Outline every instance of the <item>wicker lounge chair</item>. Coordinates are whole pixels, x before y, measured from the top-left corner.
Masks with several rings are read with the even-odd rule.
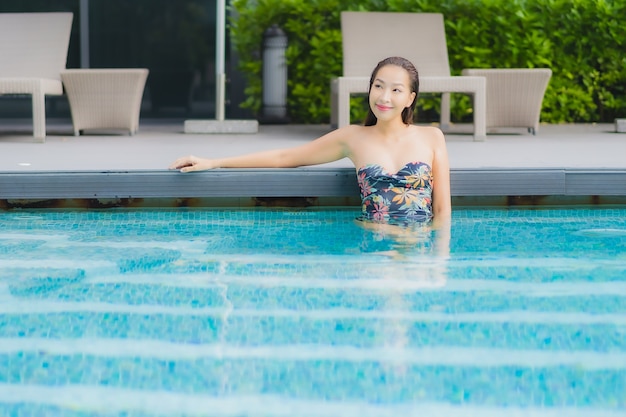
[[[128,69],[70,69],[62,71],[61,76],[68,96],[75,136],[78,136],[82,130],[93,129],[118,129],[127,130],[131,136],[138,131],[142,97],[149,71],[144,68],[130,68]]]
[[[45,95],[63,95],[63,89],[60,74],[66,65],[73,13],[0,13],[0,95],[32,95],[33,136],[43,142],[46,135],[45,108]]]
[[[415,64],[420,75],[420,92],[442,93],[441,118],[442,129],[450,124],[450,93],[466,93],[473,96],[474,140],[484,140],[486,132],[486,82],[483,76],[451,76],[448,57],[443,15],[438,13],[355,12],[343,11],[341,15],[341,25],[343,45],[343,75],[331,81],[331,125],[341,127],[350,123],[350,93],[367,93],[371,71],[380,60],[390,56],[401,56],[408,59]],[[385,28],[379,31],[372,28]]]
[[[538,131],[543,98],[552,74],[552,70],[545,68],[523,68],[503,69],[465,69],[462,73],[466,75],[487,77],[487,129],[503,127],[519,127],[526,128],[534,135]]]

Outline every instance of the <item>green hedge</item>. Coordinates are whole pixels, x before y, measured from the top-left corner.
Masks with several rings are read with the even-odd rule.
[[[288,66],[288,107],[291,120],[296,123],[329,123],[330,79],[342,74],[342,57],[340,23],[340,10],[422,12],[439,12],[444,14],[451,72],[457,76],[463,68],[485,68],[550,67],[553,74],[544,99],[541,120],[550,123],[577,122],[611,122],[617,117],[626,117],[626,0],[325,0],[232,0],[230,27],[233,43],[239,55],[240,68],[247,78],[247,99],[241,106],[257,111],[261,108],[262,86],[262,39],[264,31],[273,24],[279,25],[287,34],[289,41],[286,55]],[[420,100],[419,122],[437,120],[438,97],[425,95]],[[471,120],[471,101],[462,95],[453,95],[453,121]],[[363,99],[354,98],[352,108],[352,121],[362,119],[365,113]],[[384,27],[371,29],[384,31]]]

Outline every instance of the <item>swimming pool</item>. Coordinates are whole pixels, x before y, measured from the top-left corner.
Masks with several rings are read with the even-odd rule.
[[[353,220],[358,214],[354,208],[302,209],[40,211],[26,210],[0,212],[0,415],[5,416],[395,416],[623,416],[626,412],[626,208],[562,208],[540,209],[455,209],[450,231],[424,228],[369,230]]]

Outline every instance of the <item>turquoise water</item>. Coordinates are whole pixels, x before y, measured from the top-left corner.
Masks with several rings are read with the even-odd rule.
[[[198,210],[12,211],[0,213],[0,416],[418,416],[626,416],[626,209],[557,208],[536,210],[455,210],[450,229],[433,231],[426,227],[369,230],[353,220],[359,214],[353,209],[305,210]]]

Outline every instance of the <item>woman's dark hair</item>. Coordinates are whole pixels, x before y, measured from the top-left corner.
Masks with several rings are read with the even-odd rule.
[[[369,105],[369,95],[374,81],[379,70],[383,67],[389,65],[394,65],[405,69],[409,75],[410,85],[411,92],[415,92],[416,96],[411,106],[405,108],[402,112],[402,119],[404,123],[408,125],[413,123],[414,110],[417,103],[417,98],[419,91],[419,77],[418,72],[414,65],[407,59],[400,57],[389,57],[379,62],[373,71],[370,79],[367,99],[368,107],[368,112],[364,124],[366,126],[371,126],[377,124],[377,119]]]

